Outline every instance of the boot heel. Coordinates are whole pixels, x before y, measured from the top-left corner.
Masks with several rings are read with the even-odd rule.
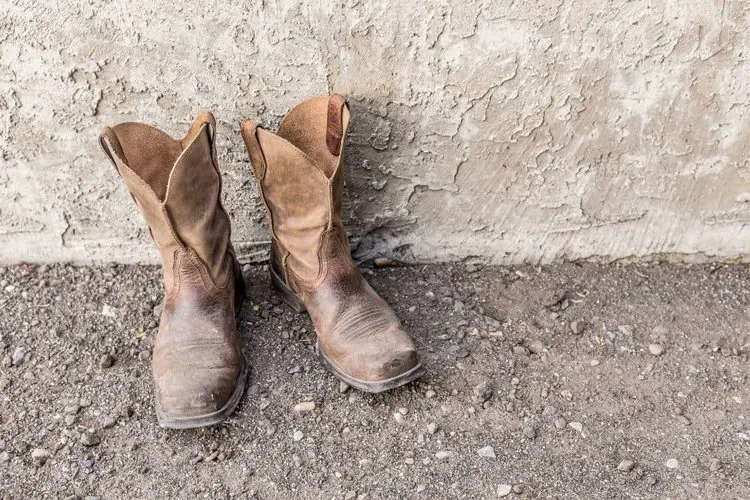
[[[300,298],[285,284],[283,280],[275,271],[272,265],[269,266],[272,284],[281,295],[283,300],[293,309],[298,313],[302,313],[306,311],[306,307]]]

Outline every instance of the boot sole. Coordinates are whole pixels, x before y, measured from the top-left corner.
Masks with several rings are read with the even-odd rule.
[[[369,381],[358,379],[347,374],[336,365],[326,354],[320,345],[316,340],[315,349],[317,354],[322,363],[334,376],[348,385],[364,392],[373,393],[382,393],[409,383],[419,378],[424,375],[425,371],[421,363],[417,364],[408,371],[390,379],[379,381]],[[281,295],[283,300],[293,309],[298,313],[302,313],[306,311],[306,307],[302,301],[284,282],[278,274],[274,271],[273,267],[269,265],[272,284]]]
[[[171,417],[165,413],[157,406],[156,409],[157,420],[160,427],[172,429],[185,429],[205,427],[220,423],[230,416],[234,411],[238,405],[245,391],[249,370],[249,365],[246,358],[243,353],[243,365],[237,380],[234,392],[226,404],[219,410],[208,414],[188,417]],[[245,295],[245,284],[241,277],[240,283],[241,289],[239,302],[234,315],[238,317],[241,311]]]

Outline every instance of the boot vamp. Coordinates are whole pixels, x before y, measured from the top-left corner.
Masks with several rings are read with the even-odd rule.
[[[414,345],[410,337],[402,328],[401,324],[389,305],[379,297],[356,270],[346,276],[333,276],[317,287],[307,305],[316,328],[320,345],[326,356],[348,375],[363,381],[382,381],[396,377],[415,367],[419,362]]]
[[[194,416],[203,415],[222,409],[232,396],[243,368],[243,359],[232,306],[233,291],[211,294],[199,289],[182,290],[166,304],[154,350],[153,365],[157,403],[163,412],[171,416]]]

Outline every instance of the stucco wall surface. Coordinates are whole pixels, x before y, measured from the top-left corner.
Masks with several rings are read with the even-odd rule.
[[[354,116],[347,157],[347,221],[359,258],[386,254],[413,261],[473,259],[496,263],[542,262],[592,257],[615,259],[665,253],[716,258],[750,257],[750,168],[746,153],[750,132],[750,2],[739,0],[593,0],[339,1],[262,0],[251,2],[221,2],[0,0],[0,262],[73,260],[90,261],[156,262],[157,256],[139,213],[95,141],[102,125],[143,120],[180,137],[200,108],[216,113],[225,204],[233,221],[235,245],[245,260],[263,258],[268,241],[264,215],[239,132],[239,121],[253,117],[273,129],[286,111],[307,96],[336,92],[347,96]]]

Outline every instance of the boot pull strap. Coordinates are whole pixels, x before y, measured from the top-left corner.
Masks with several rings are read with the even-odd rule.
[[[242,124],[241,133],[251,160],[251,165],[254,173],[258,181],[264,179],[266,168],[266,164],[262,149],[258,140],[257,135],[258,129],[262,128],[257,123],[251,120],[247,120]]]
[[[124,153],[115,133],[110,127],[104,127],[100,133],[99,140],[100,147],[110,160],[117,173],[121,176],[120,170],[118,166],[118,163],[115,157],[122,159],[124,158]]]
[[[342,148],[343,132],[343,110],[346,105],[345,99],[340,95],[335,94],[330,96],[328,106],[326,136],[326,142],[329,152],[336,157],[340,154]]]

